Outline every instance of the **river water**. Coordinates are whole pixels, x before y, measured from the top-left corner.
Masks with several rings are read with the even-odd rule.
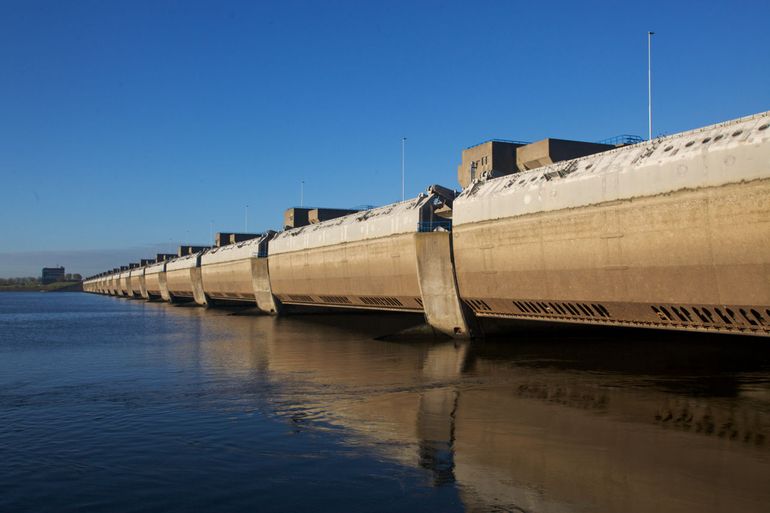
[[[163,512],[432,511],[601,512],[767,512],[770,501],[770,352],[767,340],[595,329],[523,329],[508,338],[469,343],[378,338],[415,322],[415,317],[388,315],[312,315],[272,318],[82,294],[0,293],[0,512]]]

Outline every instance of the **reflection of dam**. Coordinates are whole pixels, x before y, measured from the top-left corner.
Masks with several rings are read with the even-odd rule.
[[[609,341],[595,341],[601,334],[576,335],[569,340],[519,344],[395,343],[371,341],[369,327],[383,323],[376,317],[338,317],[332,324],[352,323],[345,330],[308,318],[291,320],[201,315],[190,309],[173,309],[173,315],[194,316],[203,334],[198,355],[202,368],[224,369],[245,384],[259,374],[275,384],[272,407],[299,428],[317,422],[339,426],[350,436],[349,444],[378,451],[384,456],[428,472],[426,478],[436,486],[456,486],[470,511],[617,511],[764,511],[770,495],[769,412],[770,394],[765,380],[770,356],[748,343],[727,350],[710,340],[706,344],[676,337],[656,342],[640,334],[628,341],[630,355],[606,351]],[[676,342],[688,348],[666,360],[656,355]],[[678,421],[684,410],[693,417],[689,427]]]
[[[84,282],[84,291],[135,297],[158,298],[145,289],[147,283],[158,283],[162,299],[210,306],[218,302],[246,301],[265,313],[276,314],[295,304],[311,308],[422,312],[428,325],[457,339],[484,334],[484,319],[592,324],[769,336],[770,328],[770,116],[767,112],[650,141],[616,147],[551,139],[530,144],[491,141],[466,150],[458,173],[464,189],[459,193],[434,185],[414,199],[359,212],[316,209],[315,224],[289,225],[281,233],[251,234],[253,241],[235,241],[212,248],[189,248],[148,275],[149,263],[103,273]],[[111,285],[117,273],[119,285]]]

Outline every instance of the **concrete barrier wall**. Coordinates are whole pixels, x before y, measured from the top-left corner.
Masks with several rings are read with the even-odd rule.
[[[199,267],[200,257],[200,253],[192,254],[174,259],[166,263],[165,283],[170,301],[181,300],[195,300],[196,287],[193,281],[194,277],[191,270]],[[199,273],[196,273],[196,280],[199,278]]]
[[[434,195],[422,194],[414,199],[279,233],[269,244],[268,268],[272,292],[282,304],[312,305],[345,308],[409,311],[423,311],[418,282],[414,234],[418,231],[420,221],[433,206]]]
[[[519,176],[505,177],[474,185],[455,201],[454,252],[460,295],[478,316],[517,318],[770,335],[770,251],[770,136],[767,129],[767,114],[551,166]],[[556,171],[574,169],[560,177]]]
[[[204,293],[207,298],[220,301],[245,301],[256,304],[256,299],[252,271],[252,260],[257,258],[261,247],[268,239],[264,236],[236,243],[214,248],[205,252],[201,257],[201,274]]]
[[[135,268],[130,270],[129,277],[130,291],[130,295],[135,298],[147,298],[144,292],[142,283],[144,274],[144,268]]]
[[[269,275],[272,292],[282,303],[350,308],[381,309],[408,311],[423,311],[418,280],[414,233],[405,233],[382,238],[290,252],[269,256]]]
[[[147,266],[144,276],[145,289],[148,297],[148,299],[158,299],[162,297],[161,288],[160,277],[165,271],[165,262],[160,262]]]
[[[87,285],[87,289],[123,295],[140,290],[145,298],[158,294],[167,301],[186,299],[207,306],[214,300],[253,300],[262,311],[277,314],[284,304],[346,308],[424,312],[428,323],[448,335],[463,337],[473,334],[475,316],[559,322],[592,323],[763,335],[770,335],[770,120],[770,112],[502,177],[475,181],[453,202],[434,188],[418,198],[279,233],[269,243],[268,258],[253,240],[175,259],[165,264],[165,272],[144,273],[144,284],[133,284],[125,271]],[[452,212],[453,232],[434,231],[435,209]]]

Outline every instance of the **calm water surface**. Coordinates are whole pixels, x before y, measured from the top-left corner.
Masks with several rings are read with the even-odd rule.
[[[508,339],[467,344],[442,341],[387,341],[376,338],[411,323],[414,318],[389,316],[299,316],[278,319],[80,294],[0,293],[0,512],[261,511],[443,511],[592,512],[767,512],[770,501],[770,355],[768,340],[583,329],[523,330]]]

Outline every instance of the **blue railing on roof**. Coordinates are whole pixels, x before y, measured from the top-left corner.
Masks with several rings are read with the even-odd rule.
[[[530,144],[530,142],[524,141],[513,140],[499,139],[488,139],[473,145],[467,147],[464,149],[469,149],[489,142],[493,142],[510,143],[520,145],[525,145]]]
[[[615,145],[626,145],[635,144],[645,141],[642,137],[635,135],[626,134],[623,134],[612,137],[597,142],[600,144]]]
[[[432,232],[439,228],[441,228],[447,231],[451,231],[452,221],[447,219],[441,219],[443,220],[426,221],[418,222],[418,232]]]

